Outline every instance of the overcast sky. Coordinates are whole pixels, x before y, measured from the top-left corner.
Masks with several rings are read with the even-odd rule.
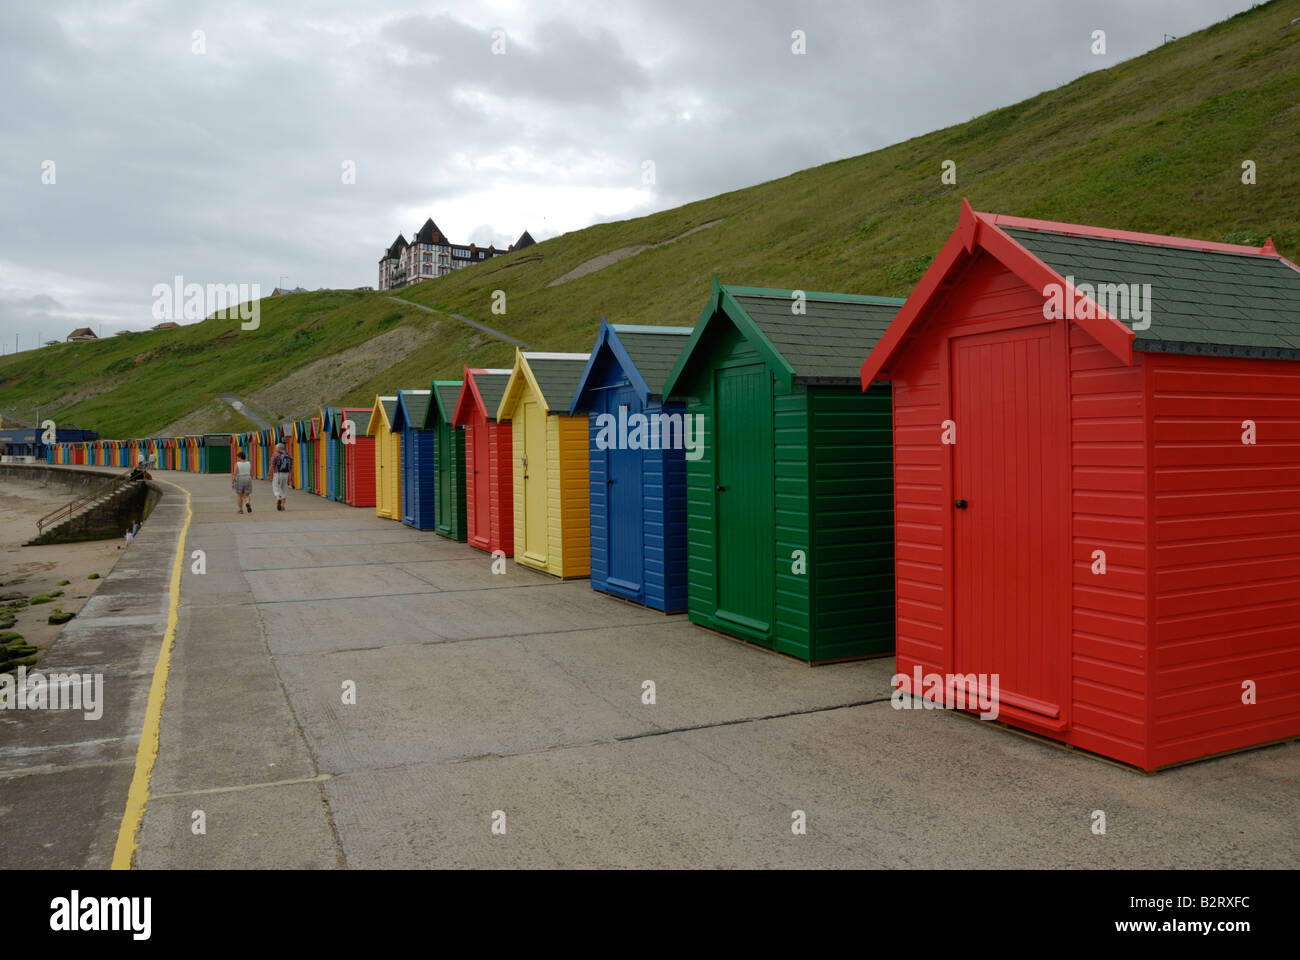
[[[260,283],[264,296],[278,283],[309,288],[375,285],[378,258],[400,231],[409,237],[430,215],[454,242],[507,245],[526,228],[539,240],[601,221],[637,216],[881,147],[1014,102],[1160,45],[1164,34],[1185,35],[1253,5],[1247,0],[804,0],[582,0],[368,3],[303,0],[190,2],[5,0],[0,13],[0,336],[4,352],[29,348],[87,324],[104,334],[152,326],[153,287],[178,275],[198,284]],[[1106,55],[1091,54],[1093,30],[1106,31]],[[804,31],[806,54],[792,53],[795,30]],[[642,183],[645,160],[654,163],[654,185]],[[355,164],[355,183],[344,183],[344,163]]]

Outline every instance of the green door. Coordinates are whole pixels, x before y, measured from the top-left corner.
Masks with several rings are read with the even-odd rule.
[[[452,480],[455,468],[454,457],[454,446],[451,440],[452,427],[447,421],[440,421],[437,430],[438,445],[437,454],[436,490],[437,494],[436,521],[438,531],[449,535],[453,534],[452,493]]]
[[[774,449],[772,386],[771,374],[762,363],[718,369],[715,374],[715,506],[717,549],[717,618],[741,627],[753,639],[770,642],[774,605],[774,499],[773,495]]]

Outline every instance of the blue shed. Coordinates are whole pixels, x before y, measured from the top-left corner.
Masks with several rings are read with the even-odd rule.
[[[571,404],[571,413],[589,414],[589,483],[590,487],[591,585],[599,591],[669,613],[687,609],[686,500],[686,444],[703,433],[689,430],[682,404],[663,404],[663,385],[693,330],[688,327],[613,325],[602,319],[599,334]]]
[[[432,393],[428,390],[400,390],[391,426],[391,432],[400,435],[401,443],[400,466],[401,473],[400,514],[402,522],[419,530],[431,530],[435,529],[436,491],[435,447],[436,431],[423,429]]]

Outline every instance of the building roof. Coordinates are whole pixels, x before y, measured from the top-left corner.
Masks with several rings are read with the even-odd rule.
[[[905,300],[862,295],[745,287],[720,284],[715,277],[710,298],[664,385],[664,395],[671,394],[691,363],[697,347],[715,323],[730,321],[754,346],[775,375],[789,386],[796,382],[835,384],[858,382],[858,358],[871,350],[894,318]],[[795,304],[801,304],[803,312],[796,312]]]
[[[390,430],[396,433],[404,424],[409,423],[413,429],[424,429],[431,397],[430,390],[399,390],[395,411],[390,420]]]
[[[536,242],[529,232],[526,229],[520,236],[513,246],[513,250],[519,250],[532,245]]]
[[[68,339],[77,338],[88,338],[99,339],[90,327],[83,327],[81,328],[77,328],[68,335]]]
[[[474,404],[488,421],[496,421],[497,411],[512,374],[512,369],[474,368],[466,367],[461,393],[454,416],[454,422],[462,426],[470,419],[469,404]]]
[[[1246,252],[1200,249],[1159,242],[1163,237],[1141,242],[1098,235],[1064,233],[1046,228],[1006,226],[1003,231],[1076,287],[1082,284],[1150,284],[1150,328],[1136,331],[1135,349],[1300,357],[1300,270],[1282,258],[1252,247]]]
[[[462,387],[462,381],[444,380],[432,380],[431,385],[431,398],[423,425],[425,429],[431,429],[437,426],[439,418],[449,422],[454,422],[454,416]]]
[[[647,326],[610,324],[602,318],[600,330],[586,367],[572,398],[570,412],[575,413],[586,406],[583,395],[604,347],[614,356],[643,404],[654,398],[662,398],[664,384],[694,329],[689,327]]]
[[[1269,239],[1261,248],[976,212],[964,199],[956,228],[917,285],[893,324],[863,363],[859,375],[864,386],[878,376],[888,376],[889,365],[924,325],[932,304],[939,304],[974,256],[988,253],[1033,289],[1042,291],[1046,317],[1050,290],[1058,289],[1078,325],[1122,363],[1131,364],[1133,350],[1215,354],[1231,356],[1300,359],[1300,268],[1279,255]],[[1149,312],[1126,318],[1114,317],[1105,307],[1114,303],[1098,289],[1104,285],[1150,284]]]
[[[522,392],[523,382],[530,382],[549,412],[568,413],[572,397],[590,358],[590,354],[575,354],[524,352],[517,348],[515,364],[497,410],[497,420],[509,419]]]
[[[393,396],[377,396],[366,430],[366,435],[378,435],[383,427],[390,427],[396,410],[397,398]]]
[[[432,219],[430,217],[415,235],[414,242],[428,244],[444,244],[447,242],[444,236]]]

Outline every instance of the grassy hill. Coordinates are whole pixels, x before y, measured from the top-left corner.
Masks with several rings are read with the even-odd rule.
[[[242,417],[212,402],[218,391],[260,395],[270,416],[299,416],[321,401],[369,404],[377,393],[459,375],[463,365],[508,365],[514,349],[450,317],[453,312],[483,322],[543,350],[587,350],[601,315],[622,323],[691,324],[704,303],[711,275],[739,284],[906,296],[955,224],[962,195],[979,210],[1224,241],[1259,244],[1269,234],[1283,255],[1300,261],[1300,26],[1300,0],[1275,0],[1150,53],[973,120],[886,148],[639,219],[590,227],[396,294],[440,312],[431,314],[394,302],[378,292],[310,292],[262,301],[260,329],[241,333],[237,320],[211,319],[176,330],[52,347],[0,359],[0,411],[30,420],[33,408],[113,437],[153,434],[182,417],[211,429],[248,429]],[[335,396],[277,395],[275,386],[295,371],[336,357]],[[594,259],[641,244],[644,251],[558,285],[551,283]],[[364,350],[367,340],[404,327],[401,351]],[[945,159],[957,163],[957,185],[940,183]],[[1257,184],[1240,182],[1245,159],[1257,164]],[[493,291],[505,291],[507,312],[492,314]]]

